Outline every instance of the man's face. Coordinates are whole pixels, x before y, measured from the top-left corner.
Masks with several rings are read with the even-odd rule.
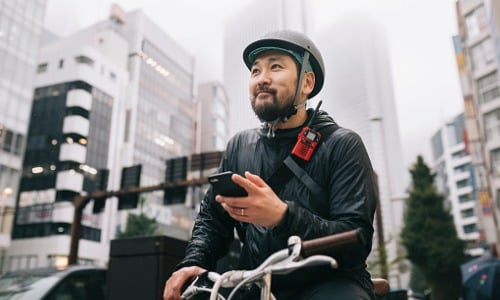
[[[251,76],[249,84],[249,92],[252,108],[261,121],[274,121],[288,110],[293,101],[295,94],[297,82],[297,65],[294,59],[290,56],[279,51],[268,51],[259,55],[255,61],[251,69]]]

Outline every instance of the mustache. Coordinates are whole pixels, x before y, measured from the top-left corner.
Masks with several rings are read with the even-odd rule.
[[[257,89],[254,94],[256,97],[259,93],[266,92],[264,93],[269,93],[274,95],[276,94],[276,90],[265,86],[263,87],[261,87],[257,88]]]

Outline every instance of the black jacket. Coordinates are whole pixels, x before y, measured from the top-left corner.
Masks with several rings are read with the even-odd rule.
[[[288,238],[292,235],[297,235],[306,240],[354,229],[361,228],[365,244],[334,254],[340,266],[338,270],[322,267],[293,273],[286,276],[274,276],[272,289],[280,287],[281,281],[286,280],[287,287],[296,282],[300,286],[311,280],[318,280],[330,277],[340,276],[353,279],[366,289],[371,290],[370,276],[366,270],[365,260],[370,252],[373,233],[373,217],[376,204],[376,189],[373,171],[368,155],[360,137],[352,131],[339,127],[332,133],[323,139],[310,160],[303,168],[313,180],[327,191],[322,195],[313,197],[313,193],[295,176],[281,189],[278,196],[288,203],[288,209],[282,221],[277,226],[270,228],[244,223],[235,222],[215,200],[211,187],[202,201],[192,234],[192,238],[186,249],[186,256],[177,267],[197,265],[213,271],[217,262],[227,251],[236,229],[243,245],[239,266],[244,269],[254,269],[271,254],[286,247]],[[258,175],[266,181],[290,153],[302,127],[291,129],[277,130],[274,138],[267,138],[267,129],[256,129],[243,131],[232,138],[229,142],[219,171],[229,170],[242,175],[246,171]],[[331,117],[321,110],[313,120],[312,127],[320,130],[329,126],[337,126]],[[308,110],[310,118],[312,110]]]

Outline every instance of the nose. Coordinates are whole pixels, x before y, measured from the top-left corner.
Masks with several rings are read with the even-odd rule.
[[[257,76],[254,79],[259,86],[265,85],[269,85],[271,83],[271,79],[270,72],[264,69],[265,70],[261,70]]]

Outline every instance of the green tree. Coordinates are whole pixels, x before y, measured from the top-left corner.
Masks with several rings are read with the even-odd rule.
[[[117,238],[139,237],[144,236],[150,236],[155,234],[158,228],[158,225],[155,219],[147,217],[143,212],[143,204],[144,200],[142,198],[140,201],[140,211],[141,211],[139,215],[132,214],[128,214],[126,227],[125,231],[120,232],[117,236]]]
[[[415,292],[420,294],[424,294],[426,290],[430,289],[429,288],[423,275],[421,271],[417,265],[412,265],[411,270],[410,278],[410,282],[409,284],[411,289]]]
[[[461,291],[461,279],[460,266],[465,260],[465,243],[458,239],[452,217],[444,207],[444,196],[438,193],[434,183],[434,175],[425,163],[422,157],[418,156],[416,161],[410,170],[412,182],[404,218],[404,226],[401,234],[402,244],[406,247],[408,259],[418,267],[431,291],[433,300],[458,299]]]

